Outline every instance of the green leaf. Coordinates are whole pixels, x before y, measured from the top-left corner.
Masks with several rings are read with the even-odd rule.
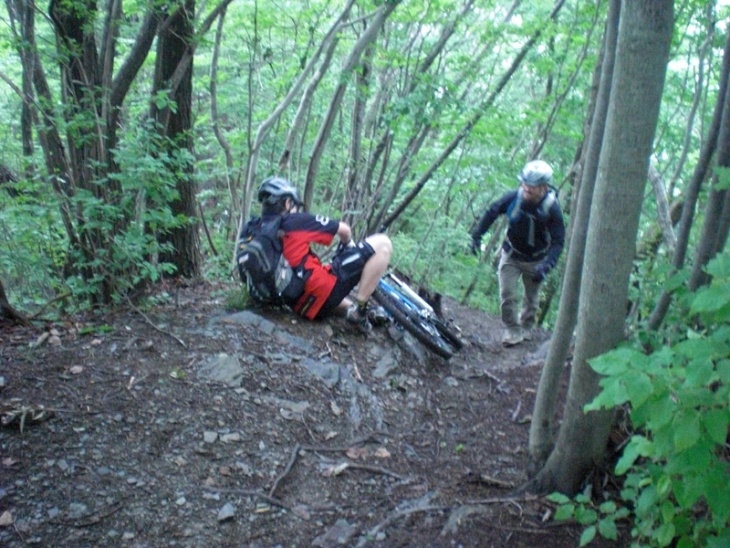
[[[689,312],[693,314],[701,313],[716,312],[730,305],[730,292],[725,285],[710,285],[712,286],[700,288],[697,293],[693,301]]]
[[[715,519],[722,523],[727,523],[730,519],[730,483],[727,476],[730,472],[726,463],[719,463],[711,468],[706,475],[706,491],[705,496],[709,505],[715,516]]]
[[[590,366],[598,373],[602,375],[616,375],[627,372],[632,364],[647,359],[644,354],[628,347],[621,347],[589,360]]]
[[[569,497],[562,493],[558,492],[553,492],[546,496],[549,501],[554,502],[560,504],[565,504],[570,502],[571,500]]]
[[[699,499],[704,494],[705,486],[704,478],[692,476],[693,477],[685,477],[682,482],[677,482],[674,486],[674,493],[678,503],[684,510],[690,509]]]
[[[626,392],[633,407],[634,406],[641,406],[649,397],[653,391],[653,387],[650,377],[642,372],[636,371],[626,375]]]
[[[572,518],[574,514],[574,505],[570,504],[565,504],[558,507],[555,513],[554,520],[557,521],[563,521],[568,520]]]
[[[724,359],[717,364],[717,371],[721,382],[725,384],[730,384],[730,360]]]
[[[593,541],[596,535],[596,526],[591,526],[586,528],[581,535],[580,540],[579,546],[583,547]]]
[[[649,429],[656,433],[671,426],[672,421],[679,407],[677,403],[674,394],[667,393],[661,398],[653,401],[631,415],[638,426],[644,425]]]
[[[687,375],[684,386],[687,387],[703,387],[708,385],[715,380],[717,377],[712,364],[709,360],[700,360],[702,361],[692,363],[687,369]]]
[[[705,270],[714,278],[721,280],[726,280],[730,279],[730,254],[724,253],[718,255],[708,263]],[[722,168],[727,170],[729,168]]]
[[[623,453],[617,462],[615,469],[616,475],[624,475],[631,467],[639,456],[639,453],[637,445],[633,443],[629,443],[624,449]]]
[[[659,526],[655,532],[655,536],[660,546],[668,546],[674,538],[675,533],[675,529],[673,523],[666,523]]]
[[[598,522],[598,530],[603,538],[611,540],[617,540],[618,536],[618,530],[615,523],[613,519],[605,518]]]
[[[702,416],[702,423],[710,438],[717,444],[722,445],[725,443],[729,427],[730,419],[730,412],[726,409],[711,409]]]
[[[625,385],[620,377],[607,377],[601,380],[601,384],[604,389],[595,397],[593,401],[584,406],[584,411],[596,411],[604,408],[609,409],[622,404],[628,401],[628,396]]]
[[[657,482],[657,489],[658,495],[662,498],[666,498],[671,488],[672,484],[671,478],[667,475],[662,475]]]
[[[590,508],[582,507],[578,506],[575,511],[575,517],[578,522],[583,525],[588,525],[596,523],[598,519],[598,515],[596,511]]]
[[[681,452],[695,445],[700,437],[700,423],[698,413],[683,413],[677,415],[673,424],[674,428],[674,435],[673,439],[675,448],[677,452]]]
[[[665,465],[665,473],[673,475],[695,475],[700,471],[711,465],[712,455],[716,447],[707,436],[702,436],[696,445],[680,453],[673,453],[670,448],[666,451],[667,461]]]
[[[637,516],[642,517],[650,515],[657,502],[657,496],[656,489],[650,485],[643,489],[637,500],[636,511]]]
[[[614,514],[617,509],[617,504],[613,501],[609,500],[602,503],[599,507],[599,511],[604,514]]]
[[[689,338],[679,343],[674,346],[675,351],[688,359],[696,361],[711,360],[719,349],[704,337],[699,337],[695,338]]]

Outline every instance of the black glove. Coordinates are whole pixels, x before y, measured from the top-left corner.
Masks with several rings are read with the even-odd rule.
[[[472,255],[477,256],[478,256],[481,250],[481,243],[478,239],[472,238],[472,240],[470,244],[469,245],[469,249]]]
[[[541,283],[547,276],[550,271],[550,267],[544,263],[540,263],[535,266],[534,271],[532,278],[533,282],[537,283]]]

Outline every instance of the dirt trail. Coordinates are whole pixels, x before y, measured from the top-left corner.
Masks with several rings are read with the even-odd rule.
[[[511,490],[525,481],[529,420],[540,371],[539,349],[547,334],[509,350],[500,347],[498,320],[445,299],[446,312],[462,328],[467,347],[448,362],[433,356],[397,329],[378,329],[366,340],[339,318],[311,324],[283,311],[229,312],[219,298],[225,288],[202,285],[183,289],[180,294],[143,313],[133,309],[55,324],[51,331],[4,327],[0,332],[0,403],[4,424],[0,430],[0,545],[7,546],[362,546],[576,546],[580,528],[551,523],[552,506],[542,499],[508,497]]]

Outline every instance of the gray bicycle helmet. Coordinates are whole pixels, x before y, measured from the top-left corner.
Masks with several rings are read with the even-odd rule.
[[[553,169],[545,162],[540,160],[536,160],[527,163],[518,176],[518,180],[522,183],[528,186],[534,187],[548,184],[552,181]]]
[[[288,181],[280,177],[272,176],[263,181],[258,190],[258,202],[274,204],[290,197],[296,204],[301,204],[297,189]]]

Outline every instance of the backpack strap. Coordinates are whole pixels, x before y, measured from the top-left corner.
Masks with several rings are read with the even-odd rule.
[[[510,222],[516,221],[519,217],[522,203],[524,199],[524,194],[522,189],[520,186],[515,197],[508,207],[506,214]]]

